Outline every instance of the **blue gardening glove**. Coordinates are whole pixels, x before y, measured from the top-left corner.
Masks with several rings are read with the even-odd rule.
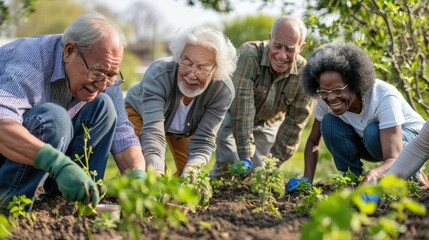
[[[145,179],[147,175],[146,172],[140,169],[132,169],[134,170],[130,170],[126,172],[127,175],[139,180],[143,180]]]
[[[380,200],[380,196],[377,194],[363,194],[362,196],[362,200],[366,203],[373,202],[377,205],[379,204]]]
[[[34,167],[37,169],[41,169],[49,173],[49,176],[53,178],[57,182],[58,188],[69,201],[79,201],[86,204],[92,202],[92,206],[96,206],[99,201],[99,191],[95,182],[84,172],[80,166],[73,162],[70,158],[51,146],[50,144],[47,144],[40,149],[35,158]]]
[[[305,179],[310,183],[312,183],[312,182],[309,177],[304,176],[303,178],[296,178],[294,177],[289,180],[286,186],[286,191],[287,189],[288,193],[292,193],[296,191],[296,189],[299,183]]]
[[[240,161],[238,161],[234,162],[232,167],[234,170],[238,170],[240,166],[236,163],[241,163],[242,166],[241,169],[240,175],[244,175],[248,173],[252,168],[252,164],[251,160],[245,158],[241,158]]]

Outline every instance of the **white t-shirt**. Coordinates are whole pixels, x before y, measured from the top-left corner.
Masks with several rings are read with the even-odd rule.
[[[180,101],[179,106],[176,112],[172,122],[168,130],[168,132],[173,133],[183,133],[184,131],[186,119],[187,116],[189,111],[193,104],[194,100],[195,99],[193,99],[190,104],[189,103],[186,107],[182,101]]]
[[[366,126],[370,123],[377,121],[379,122],[379,129],[384,129],[400,125],[419,131],[425,122],[423,118],[416,112],[412,108],[406,101],[401,93],[392,85],[386,82],[376,79],[372,90],[363,96],[363,108],[360,114],[353,113],[348,111],[341,115],[336,116],[353,127],[359,136],[363,138],[363,132]],[[319,97],[314,113],[315,117],[318,121],[322,121],[323,116],[331,112],[329,106]]]

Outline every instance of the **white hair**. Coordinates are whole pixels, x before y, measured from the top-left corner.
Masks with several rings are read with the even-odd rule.
[[[276,19],[276,20],[272,26],[271,31],[271,36],[274,37],[275,31],[280,24],[286,22],[294,23],[298,26],[299,30],[300,38],[300,44],[303,44],[305,41],[307,33],[307,29],[303,21],[299,18],[294,16],[288,16],[282,16]]]
[[[221,32],[215,29],[209,27],[201,26],[187,29],[179,32],[176,38],[171,41],[170,46],[170,50],[172,53],[174,58],[177,62],[180,60],[183,49],[189,44],[201,46],[216,53],[216,67],[214,73],[214,79],[230,79],[236,68],[237,56],[236,49],[227,37]]]

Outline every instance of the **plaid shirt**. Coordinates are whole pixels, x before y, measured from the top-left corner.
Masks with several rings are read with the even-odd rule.
[[[305,65],[306,61],[302,56],[298,55],[289,72],[276,77],[271,68],[269,58],[269,41],[244,43],[239,49],[239,58],[236,70],[232,78],[236,91],[236,97],[231,107],[232,123],[232,130],[237,143],[238,153],[240,157],[251,157],[251,147],[254,143],[253,136],[253,130],[255,125],[270,119],[275,119],[284,112],[285,118],[279,129],[275,142],[271,150],[271,154],[283,161],[289,159],[297,149],[299,144],[302,130],[306,124],[310,116],[312,103],[311,98],[306,95],[299,83],[299,73]]]

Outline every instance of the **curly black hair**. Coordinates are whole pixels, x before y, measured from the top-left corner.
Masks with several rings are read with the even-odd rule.
[[[371,59],[364,51],[364,50],[351,43],[341,42],[335,42],[322,45],[313,51],[310,56],[306,65],[301,74],[301,83],[306,93],[312,97],[316,97],[318,96],[316,92],[320,86],[320,75],[326,71],[335,71],[341,74],[344,82],[357,93],[363,95],[372,89],[375,81],[375,73],[374,66]]]

